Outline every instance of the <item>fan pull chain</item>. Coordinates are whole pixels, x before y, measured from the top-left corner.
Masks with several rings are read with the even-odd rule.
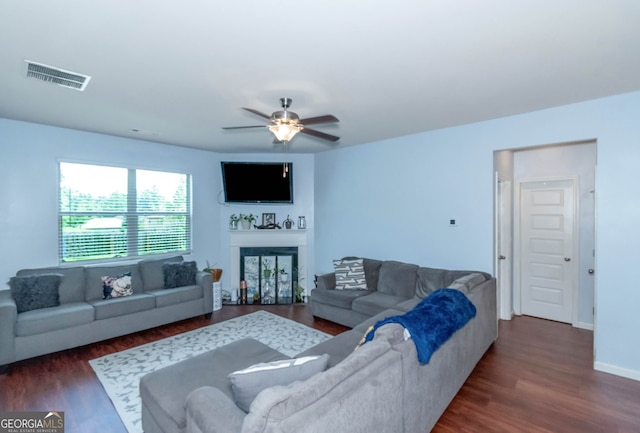
[[[282,177],[285,178],[287,177],[288,169],[288,164],[285,162],[283,162],[283,170]],[[284,153],[287,153],[287,141],[283,141],[284,151]]]

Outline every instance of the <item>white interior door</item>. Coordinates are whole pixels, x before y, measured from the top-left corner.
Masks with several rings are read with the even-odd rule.
[[[575,239],[576,216],[575,183],[573,179],[562,180],[521,182],[520,188],[520,293],[522,314],[570,323],[574,323],[575,283],[575,263],[577,263]]]

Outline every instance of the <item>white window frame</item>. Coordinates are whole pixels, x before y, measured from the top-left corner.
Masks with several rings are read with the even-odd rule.
[[[74,264],[98,263],[147,258],[179,254],[190,254],[192,249],[192,176],[188,173],[173,171],[152,169],[136,167],[127,167],[84,162],[66,161],[61,160],[58,164],[58,251],[59,263],[63,265]],[[61,198],[62,190],[62,164],[73,164],[91,167],[121,168],[127,170],[127,211],[100,211],[96,212],[80,211],[63,211]],[[63,220],[65,216],[93,216],[98,217],[123,216],[126,222],[124,225],[126,234],[126,254],[115,257],[88,259],[65,260],[63,233]],[[139,171],[166,173],[182,175],[186,176],[185,194],[186,196],[185,211],[167,211],[157,212],[137,210],[137,199],[136,176]],[[139,235],[138,218],[150,216],[180,216],[185,218],[185,249],[180,248],[175,250],[140,254]]]

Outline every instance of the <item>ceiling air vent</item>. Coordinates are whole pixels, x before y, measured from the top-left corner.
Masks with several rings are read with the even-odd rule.
[[[70,88],[83,91],[91,78],[92,77],[41,64],[26,60],[27,68],[27,77],[32,78]]]

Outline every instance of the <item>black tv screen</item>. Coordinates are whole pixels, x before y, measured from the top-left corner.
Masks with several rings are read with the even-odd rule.
[[[223,162],[221,164],[225,202],[230,203],[293,203],[293,196],[292,163],[260,163],[238,162]]]

